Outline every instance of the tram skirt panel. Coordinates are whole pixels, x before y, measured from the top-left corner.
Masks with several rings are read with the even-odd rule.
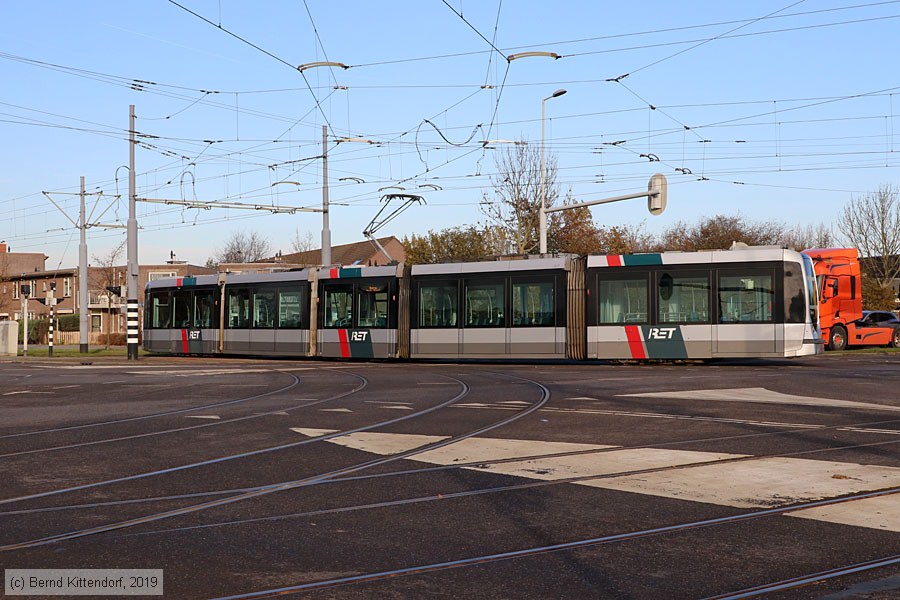
[[[396,358],[397,346],[397,329],[319,329],[318,334],[318,355],[327,358]]]

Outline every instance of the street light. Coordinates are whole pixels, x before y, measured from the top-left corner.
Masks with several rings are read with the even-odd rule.
[[[541,125],[542,129],[541,148],[541,192],[539,219],[540,243],[540,253],[544,255],[547,251],[547,226],[546,203],[545,174],[545,104],[547,100],[559,97],[567,93],[566,89],[558,89],[549,96],[542,100],[542,110]]]

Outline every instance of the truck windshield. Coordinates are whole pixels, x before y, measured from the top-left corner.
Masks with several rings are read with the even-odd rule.
[[[807,255],[801,254],[803,262],[804,277],[806,284],[810,323],[817,327],[819,326],[818,305],[819,305],[817,280],[813,263],[811,258]]]

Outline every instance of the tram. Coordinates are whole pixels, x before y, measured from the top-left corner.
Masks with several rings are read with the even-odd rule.
[[[799,357],[822,352],[813,264],[807,256],[791,250],[771,247],[746,247],[729,250],[598,256],[530,256],[490,261],[406,266],[314,268],[266,274],[222,274],[149,281],[145,294],[143,346],[146,351],[182,355],[244,355],[371,359],[481,359],[668,360],[737,357]]]

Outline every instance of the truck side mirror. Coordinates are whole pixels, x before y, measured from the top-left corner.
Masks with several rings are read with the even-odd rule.
[[[830,299],[838,296],[838,280],[835,278],[827,278],[823,287],[823,296],[825,300]]]

